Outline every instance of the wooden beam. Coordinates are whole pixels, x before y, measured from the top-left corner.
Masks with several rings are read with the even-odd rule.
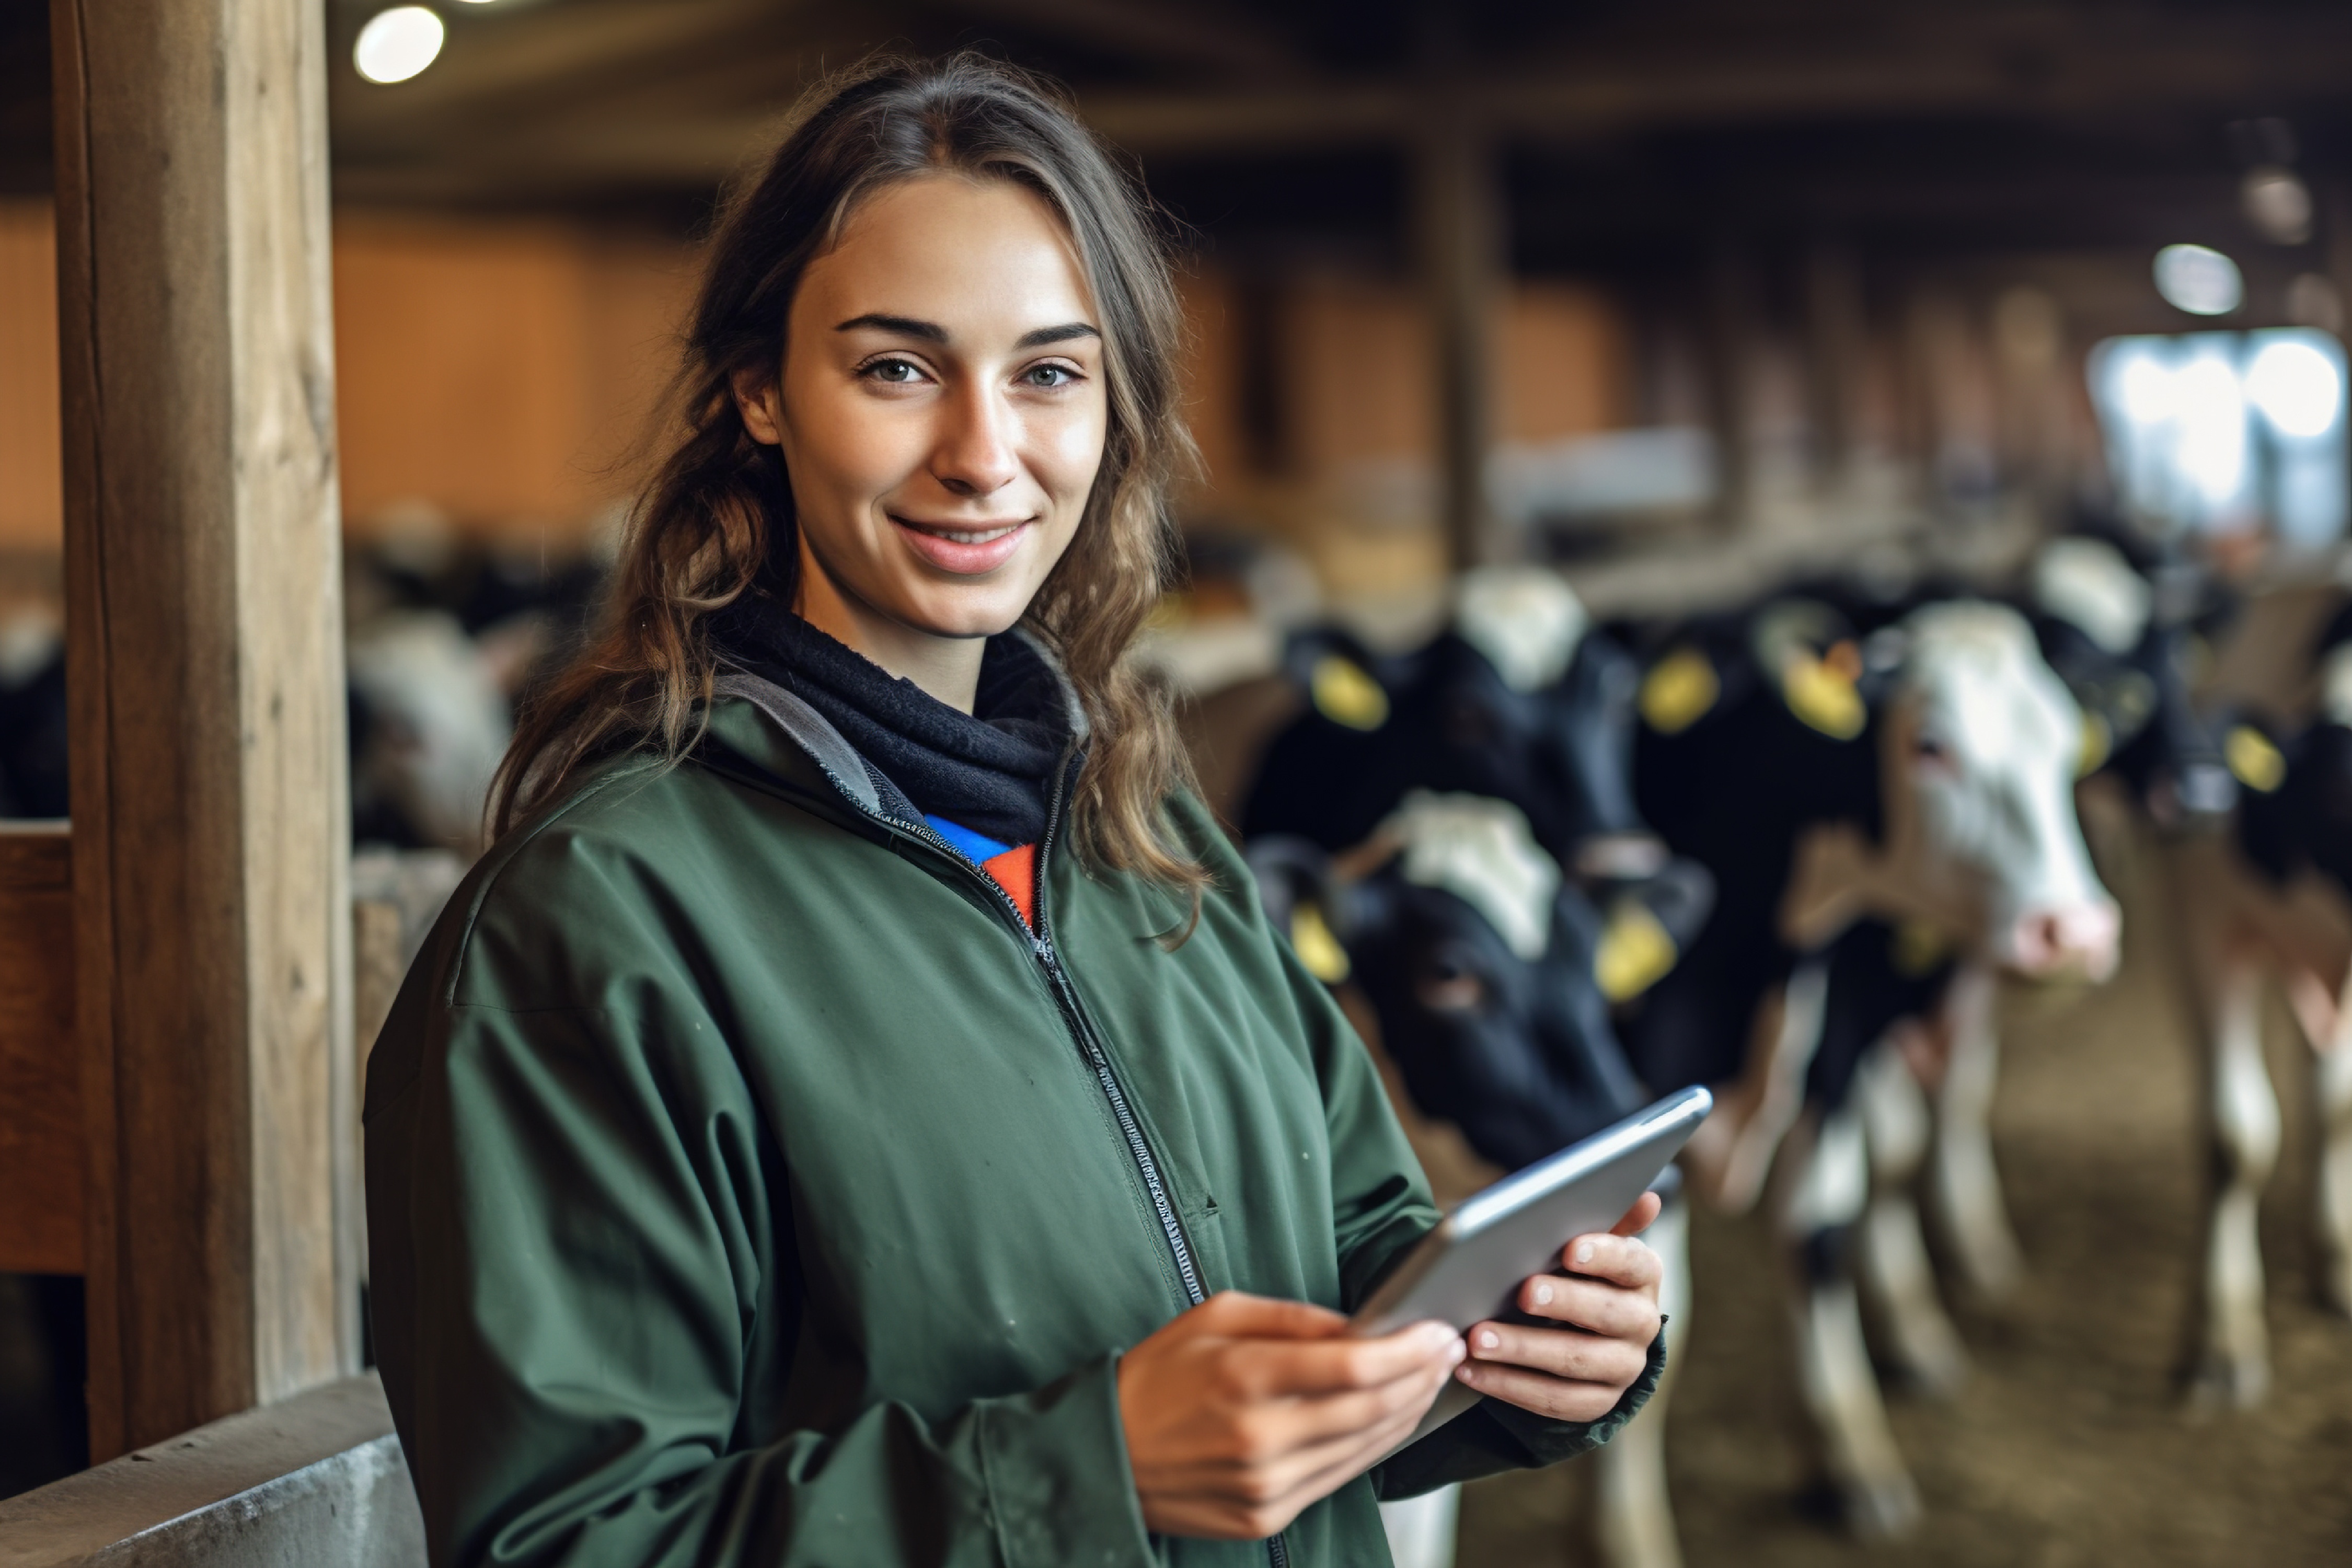
[[[1864,371],[1866,331],[1860,260],[1846,247],[1822,244],[1810,251],[1805,265],[1808,399],[1815,486],[1821,492],[1843,490],[1851,476]]]
[[[1717,242],[1706,270],[1704,307],[1705,385],[1716,468],[1716,521],[1726,530],[1738,530],[1750,521],[1754,508],[1755,342],[1758,286],[1750,257],[1740,243],[1727,239]]]
[[[333,1563],[338,1568],[424,1568],[427,1562],[421,1513],[378,1377],[371,1373],[317,1388],[269,1409],[241,1414],[0,1502],[0,1560],[12,1568],[123,1568],[131,1563],[188,1568],[241,1568]]]
[[[84,1146],[79,1062],[74,1041],[71,843],[63,824],[11,824],[0,828],[0,1271],[76,1274],[83,1270]]]
[[[1412,149],[1412,219],[1430,316],[1438,392],[1437,450],[1441,515],[1452,563],[1458,570],[1491,559],[1497,552],[1486,469],[1493,441],[1495,367],[1492,338],[1504,274],[1499,152],[1468,106],[1457,99],[1442,99],[1433,106]]]
[[[1233,76],[1267,78],[1296,74],[1303,65],[1296,54],[1253,18],[1237,11],[1211,10],[1201,6],[1140,3],[1137,0],[946,0],[950,9],[974,15],[988,24],[1028,26],[1063,42],[1115,52],[1154,66],[1176,65],[1206,68]]]
[[[1500,134],[1518,139],[1575,138],[1661,127],[1879,117],[1914,119],[1957,114],[2043,118],[2142,110],[2224,110],[2248,101],[2288,101],[2336,92],[2352,58],[2352,20],[2339,17],[2168,16],[2161,26],[2119,30],[2096,18],[2067,29],[2028,56],[1997,16],[1973,19],[1958,11],[1935,18],[1933,37],[1860,38],[1845,47],[1759,52],[1735,39],[1729,52],[1708,56],[1703,36],[1654,39],[1654,47],[1584,47],[1571,61],[1490,62],[1481,78],[1479,103]],[[1423,113],[1419,91],[1410,80],[1377,77],[1270,87],[1194,89],[1106,88],[1080,94],[1088,121],[1114,140],[1140,153],[1268,150],[1410,138]]]
[[[75,875],[76,998],[89,1156],[88,1265],[92,1446],[100,1459],[342,1373],[357,1363],[350,1100],[348,850],[320,6],[318,0],[53,0]]]

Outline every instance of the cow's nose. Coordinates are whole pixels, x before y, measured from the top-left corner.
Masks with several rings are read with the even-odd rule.
[[[2063,907],[2046,907],[2026,910],[2017,919],[2010,934],[2008,959],[2013,968],[2029,976],[2049,975],[2064,970],[2079,970],[2096,983],[2111,977],[2118,963],[2120,918],[2116,906],[2109,900],[2098,900]]]

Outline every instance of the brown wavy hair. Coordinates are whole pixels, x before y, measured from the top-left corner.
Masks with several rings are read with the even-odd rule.
[[[861,201],[898,181],[941,173],[1017,183],[1042,195],[1065,224],[1090,287],[1103,335],[1108,411],[1105,452],[1079,528],[1022,622],[1058,656],[1090,722],[1087,755],[1071,804],[1072,839],[1087,860],[1198,895],[1207,874],[1174,839],[1163,810],[1170,793],[1191,781],[1164,694],[1136,673],[1126,655],[1175,570],[1168,491],[1197,457],[1180,415],[1176,364],[1183,331],[1162,235],[1142,194],[1046,83],[1000,63],[969,53],[932,63],[878,58],[826,81],[803,98],[763,170],[727,203],[716,228],[667,411],[677,436],[630,515],[601,629],[525,709],[490,795],[490,825],[498,837],[604,757],[649,748],[674,763],[701,738],[718,663],[709,635],[709,617],[756,586],[793,604],[800,569],[794,504],[780,451],[750,437],[732,393],[738,373],[774,374],[797,282]]]

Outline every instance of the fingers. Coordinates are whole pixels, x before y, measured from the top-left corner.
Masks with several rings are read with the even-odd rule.
[[[1573,1274],[1608,1281],[1629,1289],[1654,1293],[1663,1277],[1663,1265],[1654,1251],[1638,1238],[1612,1234],[1576,1237],[1561,1252],[1562,1262]]]
[[[1251,1398],[1312,1397],[1375,1389],[1438,1365],[1461,1341],[1449,1325],[1424,1321],[1378,1338],[1269,1341],[1240,1347],[1233,1360],[1234,1373],[1247,1384],[1242,1392]]]
[[[1654,1338],[1661,1321],[1654,1295],[1599,1280],[1555,1276],[1536,1276],[1523,1282],[1514,1302],[1527,1315],[1605,1337],[1635,1341],[1644,1346]]]
[[[1638,1378],[1646,1364],[1648,1341],[1487,1321],[1475,1326],[1467,1337],[1471,1369],[1475,1373],[1495,1366],[1517,1367],[1570,1381],[1594,1383],[1620,1392]]]
[[[1475,1361],[1465,1363],[1455,1374],[1479,1393],[1521,1407],[1551,1419],[1587,1422],[1599,1420],[1613,1409],[1628,1385],[1570,1380],[1519,1367]]]
[[[1632,1237],[1647,1228],[1663,1210],[1663,1200],[1655,1192],[1644,1192],[1642,1195],[1612,1228],[1612,1234],[1620,1237]]]
[[[1186,1483],[1157,1489],[1147,1508],[1148,1521],[1177,1532],[1239,1539],[1258,1539],[1284,1528],[1300,1510],[1357,1475],[1407,1437],[1450,1376],[1453,1358],[1447,1358],[1381,1390],[1271,1406],[1244,1425],[1238,1451],[1223,1459],[1195,1467]]]
[[[1331,1440],[1302,1454],[1303,1461],[1311,1467],[1296,1487],[1296,1494],[1310,1500],[1326,1495],[1360,1473],[1403,1441],[1415,1427],[1451,1373],[1435,1378],[1426,1394],[1372,1426]]]
[[[1329,1441],[1349,1437],[1389,1424],[1401,1415],[1416,1422],[1444,1386],[1454,1368],[1465,1360],[1468,1352],[1460,1338],[1449,1338],[1444,1352],[1433,1359],[1414,1363],[1402,1374],[1376,1385],[1288,1401],[1268,1408],[1264,1417],[1266,1436],[1283,1447],[1307,1449]]]

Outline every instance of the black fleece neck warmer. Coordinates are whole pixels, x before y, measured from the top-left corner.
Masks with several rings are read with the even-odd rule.
[[[972,714],[964,714],[881,668],[801,618],[769,595],[747,594],[713,621],[713,640],[722,658],[789,689],[815,709],[923,815],[939,816],[1008,846],[1033,844],[1045,834],[1053,782],[1072,731],[1062,678],[1024,638],[1008,634],[987,639]]]

